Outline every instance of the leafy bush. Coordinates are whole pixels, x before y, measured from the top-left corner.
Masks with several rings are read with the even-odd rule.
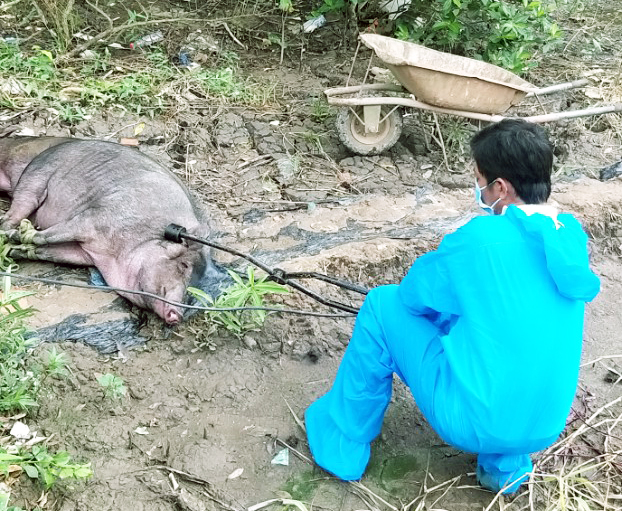
[[[483,60],[503,67],[513,72],[520,74],[537,65],[534,55],[538,52],[546,53],[560,44],[562,33],[552,17],[556,7],[556,0],[413,0],[409,10],[397,19],[394,35],[399,39],[411,41],[436,49]],[[384,13],[379,7],[384,3],[379,0],[323,0],[311,14],[312,17],[329,12],[343,12],[348,4],[353,4],[359,12],[381,17]],[[287,0],[290,7],[291,1]]]
[[[560,44],[562,32],[551,16],[556,6],[551,0],[414,0],[409,15],[401,17],[398,22],[395,35],[398,39],[408,40],[441,50],[487,61],[520,74],[537,65],[533,57],[537,52],[546,53]],[[412,13],[417,13],[418,17],[413,20]]]

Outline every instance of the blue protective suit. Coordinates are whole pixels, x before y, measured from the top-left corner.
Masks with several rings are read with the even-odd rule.
[[[330,391],[309,407],[304,415],[311,452],[319,465],[346,481],[361,478],[370,457],[370,443],[380,432],[384,413],[390,400],[394,372],[409,386],[417,404],[432,427],[449,445],[478,454],[477,474],[481,483],[488,488],[514,492],[532,469],[529,454],[551,446],[563,429],[576,389],[583,334],[584,303],[593,299],[601,288],[598,277],[589,269],[586,236],[577,220],[567,213],[552,217],[533,212],[533,206],[509,206],[503,215],[477,217],[444,238],[437,250],[419,257],[399,286],[383,286],[370,291],[359,313],[352,337]]]

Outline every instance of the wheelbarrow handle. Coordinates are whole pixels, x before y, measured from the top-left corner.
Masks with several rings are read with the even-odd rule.
[[[540,123],[553,122],[565,119],[592,116],[618,112],[622,112],[622,102],[610,105],[577,110],[572,110],[553,113],[527,117],[523,117],[524,120],[535,123]]]
[[[568,82],[538,89],[538,90],[528,93],[526,97],[540,96],[571,89],[585,86],[589,84],[589,79],[580,79],[570,82]]]

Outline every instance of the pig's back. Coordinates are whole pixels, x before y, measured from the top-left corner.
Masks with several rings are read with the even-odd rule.
[[[45,137],[8,137],[4,138],[0,138],[0,191],[7,192],[11,194],[23,171],[35,157],[51,147],[71,141],[73,140],[69,138]]]
[[[70,142],[52,148],[35,158],[23,173],[15,189],[16,193],[28,193],[32,190],[41,188],[42,181],[45,182],[45,198],[37,212],[36,221],[41,229],[80,215],[88,214],[98,219],[99,227],[129,228],[153,225],[159,230],[161,225],[173,222],[196,223],[200,212],[182,181],[158,163],[135,149],[109,142],[80,140]]]

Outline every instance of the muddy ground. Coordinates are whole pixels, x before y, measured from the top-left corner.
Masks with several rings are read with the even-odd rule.
[[[223,334],[206,338],[198,319],[171,330],[154,318],[129,309],[121,299],[96,291],[29,283],[23,287],[38,291],[29,302],[40,311],[32,319],[33,328],[57,323],[75,312],[103,319],[118,313],[144,319],[144,344],[126,348],[122,337],[113,339],[114,352],[104,355],[81,342],[59,343],[59,348],[71,358],[72,374],[67,381],[52,381],[30,426],[76,456],[93,464],[94,478],[83,485],[62,485],[47,495],[47,508],[68,511],[148,511],[242,509],[276,497],[290,497],[329,511],[371,509],[373,499],[362,490],[338,481],[295,454],[310,456],[304,434],[293,416],[301,418],[306,407],[329,388],[352,329],[353,319],[270,315],[263,329],[240,338]],[[134,134],[135,123],[147,123],[139,137],[141,149],[181,175],[211,212],[214,238],[288,270],[320,271],[367,286],[398,282],[417,255],[435,248],[442,236],[476,215],[466,144],[455,143],[446,162],[431,117],[407,116],[403,137],[387,155],[362,157],[349,154],[335,136],[333,110],[326,117],[314,115],[314,104],[327,86],[344,85],[356,44],[343,40],[335,23],[307,37],[304,59],[294,45],[285,53],[282,65],[277,50],[253,48],[243,52],[223,29],[215,33],[222,46],[239,52],[243,72],[268,75],[279,84],[279,99],[263,109],[202,105],[156,119],[104,114],[68,127],[38,113],[22,113],[18,123],[36,134],[116,139]],[[588,309],[583,362],[620,354],[622,283],[622,181],[598,181],[598,171],[621,159],[621,118],[609,115],[548,125],[556,150],[554,202],[579,217],[592,237],[593,266],[602,279],[602,292]],[[381,437],[374,443],[371,464],[362,482],[381,498],[373,504],[379,509],[399,508],[415,500],[413,508],[440,508],[455,511],[486,508],[494,495],[475,486],[473,456],[445,446],[423,420],[406,389],[398,381]],[[594,1],[592,7],[562,19],[568,43],[554,55],[545,57],[528,79],[541,86],[587,75],[591,79],[590,94],[576,90],[548,98],[543,107],[551,111],[622,100],[618,86],[622,41],[621,15]],[[591,395],[596,406],[620,396],[620,386],[603,381],[615,358],[582,367],[580,396]],[[87,282],[87,271],[38,263],[24,263],[20,269],[28,274]],[[103,398],[96,376],[110,372],[123,378],[130,392],[119,403]],[[449,129],[472,133],[478,126],[439,117],[449,145]],[[15,503],[33,507],[41,493],[24,483]],[[288,307],[327,310],[294,293],[282,300]],[[291,447],[288,466],[271,463],[285,444]],[[426,489],[460,476],[454,485],[415,499]],[[541,105],[525,101],[516,114],[539,113]],[[225,254],[214,253],[216,260],[239,267],[244,264]],[[360,296],[339,291],[335,296],[360,305]],[[353,75],[360,81],[367,60]],[[314,285],[321,293],[330,293],[326,286]]]

